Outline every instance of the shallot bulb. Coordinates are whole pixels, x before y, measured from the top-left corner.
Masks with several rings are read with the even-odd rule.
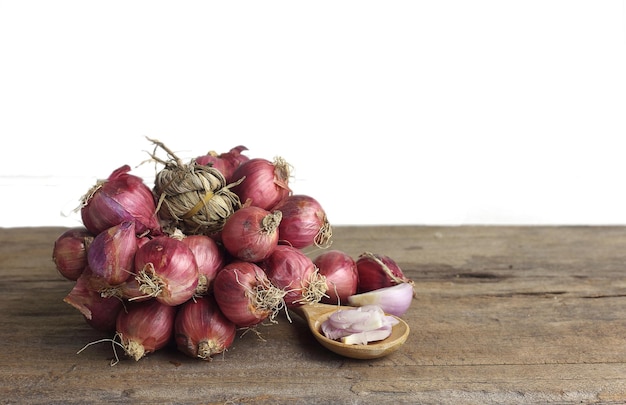
[[[327,288],[326,282],[324,276],[320,275],[317,268],[311,259],[298,249],[288,245],[278,245],[266,260],[262,261],[262,266],[272,284],[286,292],[284,300],[287,307],[294,307],[302,305],[306,303],[315,303],[319,302],[326,292]]]
[[[223,353],[232,345],[236,334],[236,325],[224,316],[212,295],[207,295],[190,300],[180,306],[176,316],[174,329],[176,345],[179,351],[191,357],[207,360],[211,360],[213,355]]]
[[[129,174],[130,166],[125,165],[112,172],[108,179],[99,181],[88,192],[82,199],[81,216],[83,224],[92,234],[96,235],[105,230],[126,221],[134,221],[136,225],[136,233],[141,234],[149,233],[155,235],[161,234],[161,226],[156,213],[156,203],[151,190],[140,177]]]
[[[62,276],[69,280],[76,281],[82,273],[87,264],[87,253],[89,246],[95,237],[84,227],[74,227],[63,232],[56,240],[54,244],[52,257],[57,269]]]
[[[141,302],[131,302],[126,305],[126,309],[119,312],[116,322],[116,336],[120,337],[120,342],[125,351],[126,355],[138,361],[147,354],[154,352],[166,346],[173,338],[174,325],[177,308],[172,306],[163,304],[156,300],[148,300]]]
[[[242,163],[250,159],[248,156],[242,154],[242,152],[248,150],[245,146],[241,145],[230,149],[228,152],[218,154],[217,152],[213,151],[208,152],[206,155],[200,156],[195,159],[196,163],[213,167],[220,171],[223,175],[227,183],[231,183],[233,179],[233,173]]]
[[[212,283],[217,273],[225,264],[226,258],[222,247],[215,242],[211,237],[204,235],[190,235],[181,239],[193,252],[198,267],[199,279],[196,291],[197,295],[204,295],[208,293],[212,290]]]
[[[93,329],[104,332],[114,332],[118,313],[123,309],[123,301],[115,297],[108,297],[103,295],[97,290],[92,288],[91,281],[92,274],[88,265],[78,279],[72,289],[66,296],[63,301],[80,311],[86,321]]]
[[[141,246],[135,254],[135,277],[139,284],[139,289],[147,296],[153,297],[161,303],[172,306],[180,305],[194,296],[198,283],[199,276],[197,264],[192,250],[182,241],[166,235],[162,235],[154,238]]]
[[[214,296],[219,307],[224,315],[239,327],[253,327],[266,320],[274,321],[275,316],[284,306],[284,292],[271,283],[263,269],[254,263],[242,261],[235,261],[229,263],[219,271],[214,281]]]
[[[402,270],[393,259],[388,256],[369,252],[365,252],[360,255],[356,261],[359,281],[358,292],[361,293],[370,291],[385,287],[387,287],[401,283],[409,283],[413,286],[413,281],[405,277]]]
[[[291,189],[289,188],[290,166],[284,159],[278,157],[273,161],[262,158],[254,158],[244,162],[237,168],[233,174],[233,180],[240,181],[237,185],[233,186],[232,190],[238,195],[241,201],[245,204],[249,201],[251,205],[270,210],[284,198],[291,194]]]
[[[295,194],[286,197],[272,209],[282,211],[282,220],[279,226],[279,232],[281,241],[285,241],[292,246],[300,249],[314,245],[321,248],[325,248],[331,245],[332,228],[328,220],[325,212],[320,203],[315,199],[307,195],[301,195]]]
[[[320,274],[325,277],[327,288],[326,294],[321,298],[321,302],[331,304],[336,304],[340,305],[345,304],[349,296],[356,294],[358,285],[358,275],[356,262],[351,256],[344,252],[339,250],[329,250],[322,253],[315,258],[313,262]]]
[[[283,214],[279,211],[270,212],[262,208],[254,206],[246,206],[233,213],[227,220],[221,233],[221,240],[226,250],[233,256],[238,259],[243,261],[256,262],[260,261],[268,257],[278,244],[279,236],[278,228]]]
[[[122,283],[132,275],[134,270],[134,260],[137,249],[137,237],[135,231],[135,222],[126,221],[111,227],[97,235],[91,244],[87,256],[89,265],[92,271],[97,277],[101,277],[106,283],[113,285]]]

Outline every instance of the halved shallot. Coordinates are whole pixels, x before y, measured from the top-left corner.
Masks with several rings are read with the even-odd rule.
[[[413,285],[410,283],[400,283],[395,285],[381,288],[358,294],[352,295],[347,298],[348,303],[353,306],[357,306],[376,305],[382,308],[385,313],[400,317],[406,313],[410,306],[414,297]]]

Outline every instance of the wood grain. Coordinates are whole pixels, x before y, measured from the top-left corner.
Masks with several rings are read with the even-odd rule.
[[[344,359],[320,347],[297,316],[258,329],[263,339],[253,333],[240,334],[229,351],[210,362],[191,359],[169,347],[136,362],[125,357],[112,368],[113,349],[109,343],[94,344],[78,354],[83,345],[106,337],[90,328],[75,309],[61,301],[74,284],[58,275],[51,258],[53,242],[66,228],[0,228],[0,402],[4,404],[41,403],[85,404],[92,403],[257,404],[297,403],[372,404],[422,403],[426,404],[575,403],[626,403],[626,227],[511,227],[507,226],[403,227],[335,227],[332,247],[356,256],[367,250],[394,258],[416,285],[417,296],[405,318],[412,328],[408,341],[398,352],[377,360]],[[313,258],[320,251],[308,251]]]

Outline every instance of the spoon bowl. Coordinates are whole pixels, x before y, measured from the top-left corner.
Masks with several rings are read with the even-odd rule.
[[[347,344],[325,337],[321,331],[321,324],[334,312],[341,309],[354,309],[355,307],[332,305],[317,303],[312,304],[305,304],[291,309],[305,319],[313,335],[318,342],[327,349],[345,357],[360,359],[372,359],[382,357],[394,352],[402,346],[407,340],[410,330],[408,324],[400,318],[394,316],[399,322],[393,326],[391,335],[385,339],[380,341],[371,342],[365,345],[353,344]]]

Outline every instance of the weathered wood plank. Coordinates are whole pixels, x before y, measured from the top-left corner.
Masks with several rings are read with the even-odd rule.
[[[170,347],[136,362],[126,359],[111,368],[113,349],[109,343],[97,343],[76,354],[85,344],[107,337],[91,329],[76,310],[61,301],[73,284],[56,273],[51,257],[54,241],[64,228],[30,228],[0,229],[0,386],[2,403],[193,403],[380,403],[624,403],[626,394],[626,227],[339,227],[334,230],[334,247],[356,256],[366,250],[386,254],[395,259],[416,284],[417,297],[405,318],[413,330],[402,350],[380,360],[352,360],[339,357],[318,345],[297,316],[259,329],[264,341],[252,333],[243,334],[225,355],[208,363],[186,357]]]

